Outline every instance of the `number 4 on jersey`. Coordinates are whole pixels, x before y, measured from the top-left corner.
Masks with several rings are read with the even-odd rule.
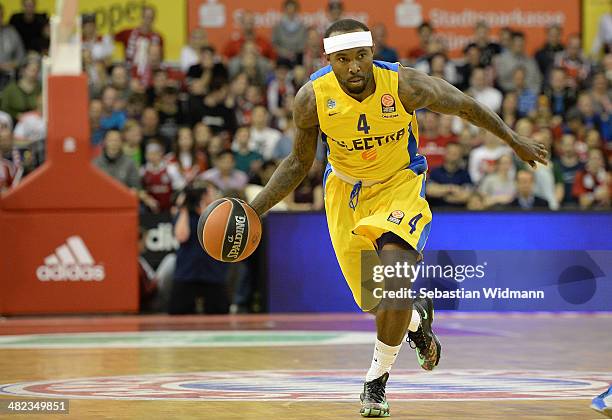
[[[367,114],[360,114],[358,121],[357,128],[358,131],[362,131],[366,134],[369,134],[370,128],[370,127],[367,122],[366,115]]]
[[[411,228],[409,234],[413,234],[416,229],[418,221],[422,218],[422,214],[420,213],[419,213],[409,220],[408,224]]]

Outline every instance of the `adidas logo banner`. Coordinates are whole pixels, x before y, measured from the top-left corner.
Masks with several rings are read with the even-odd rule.
[[[44,260],[44,264],[39,266],[36,271],[37,278],[41,281],[102,281],[105,277],[105,270],[104,266],[100,264],[96,264],[89,250],[81,237],[76,235],[68,238],[65,243],[56,248],[54,253],[48,256]]]

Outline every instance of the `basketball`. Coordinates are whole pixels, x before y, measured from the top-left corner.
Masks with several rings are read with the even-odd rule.
[[[248,204],[241,200],[232,198],[222,198],[210,204],[200,217],[197,232],[200,244],[207,254],[217,260],[225,262],[238,262],[250,256],[258,246],[261,238],[262,226],[258,215]]]

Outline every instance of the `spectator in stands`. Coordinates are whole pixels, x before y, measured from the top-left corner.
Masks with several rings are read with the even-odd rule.
[[[16,70],[25,58],[25,51],[23,43],[19,34],[13,26],[4,24],[4,6],[0,3],[0,38],[3,42],[0,42],[0,91],[14,78],[15,69]]]
[[[108,130],[122,130],[127,119],[127,114],[123,111],[117,110],[118,92],[113,86],[106,86],[102,92],[101,103],[102,101],[102,113],[100,119],[100,129],[103,137]]]
[[[501,48],[501,52],[500,53],[511,50],[512,46],[512,37],[514,33],[514,31],[509,27],[502,27],[499,33],[499,44]]]
[[[13,132],[15,143],[19,149],[24,150],[26,154],[30,155],[32,159],[30,163],[38,167],[44,160],[44,156],[46,132],[47,127],[42,114],[43,100],[40,94],[37,99],[37,105],[36,109],[22,114],[17,123]]]
[[[513,82],[512,89],[517,95],[518,103],[517,110],[519,118],[530,116],[535,111],[537,103],[537,94],[526,85],[526,68],[519,66],[515,68],[513,75]]]
[[[486,82],[485,69],[482,67],[475,67],[471,73],[469,87],[466,92],[469,95],[492,110],[497,113],[501,110],[503,96],[501,92],[495,88],[487,85]]]
[[[285,117],[284,103],[287,98],[295,96],[295,91],[290,79],[290,67],[291,63],[286,59],[280,58],[277,62],[274,72],[274,77],[268,85],[267,92],[267,107],[272,116],[277,119]]]
[[[197,150],[192,131],[187,125],[179,128],[177,137],[173,145],[173,152],[167,155],[166,158],[170,165],[175,165],[184,181],[184,183],[189,183],[199,175],[208,169],[208,160],[206,155],[203,151]],[[181,189],[177,187],[176,189]]]
[[[144,150],[144,148],[150,139],[160,137],[159,132],[159,116],[158,111],[152,107],[148,107],[143,110],[142,116],[140,122],[142,130],[142,137],[141,150]],[[170,149],[170,145],[166,144],[167,151],[171,150]]]
[[[432,36],[434,31],[432,27],[429,22],[422,22],[417,29],[417,33],[419,40],[418,46],[408,51],[408,58],[412,63],[428,54],[428,47]]]
[[[390,62],[398,62],[398,56],[397,51],[393,48],[387,45],[387,31],[386,27],[383,23],[379,23],[375,25],[371,29],[374,45],[374,59],[379,60]]]
[[[303,52],[306,39],[306,28],[299,15],[299,10],[300,6],[298,0],[285,0],[283,6],[283,13],[279,22],[274,27],[272,31],[272,43],[277,52],[280,57],[290,61],[292,63],[297,63]]]
[[[572,190],[573,197],[577,199],[582,209],[597,208],[609,209],[612,189],[612,183],[611,174],[606,170],[604,156],[600,149],[591,149],[588,154],[588,159],[584,168],[578,171],[575,178]]]
[[[144,161],[142,154],[141,143],[142,145],[142,130],[138,121],[129,118],[126,122],[122,131],[123,145],[123,151],[124,155],[132,159],[136,167],[140,167]]]
[[[211,182],[222,191],[230,189],[234,190],[243,191],[248,182],[248,178],[246,174],[235,167],[235,161],[234,154],[228,150],[222,150],[213,160],[214,168],[208,170],[202,174],[199,178],[203,180]]]
[[[178,98],[178,89],[173,86],[166,86],[163,90],[157,102],[156,107],[158,111],[159,119],[160,123],[159,128],[160,135],[169,143],[177,136],[178,128],[183,125],[187,125],[189,122],[185,115],[180,110]]]
[[[479,186],[479,191],[485,198],[485,204],[487,207],[507,205],[514,200],[516,193],[516,186],[514,178],[515,170],[512,158],[510,154],[504,154],[495,162],[495,172],[485,176]]]
[[[612,117],[612,87],[611,89],[612,82],[608,81],[604,72],[599,71],[592,74],[592,86],[590,90],[590,95],[593,101],[596,112],[600,114],[606,114]]]
[[[199,218],[201,214],[207,206],[220,197],[216,187],[210,183],[199,183],[186,191],[174,228],[174,235],[179,243],[179,248],[176,253],[176,267],[168,304],[168,314],[193,314],[199,311],[208,314],[218,314],[229,313],[229,302],[226,282],[227,270],[227,264],[215,260],[202,250],[198,240],[197,229]]]
[[[250,149],[261,154],[265,160],[269,160],[273,158],[275,148],[282,135],[282,133],[278,130],[270,127],[269,122],[269,115],[267,109],[262,106],[258,106],[253,110],[252,121],[252,125],[250,135]]]
[[[104,61],[107,65],[112,56],[114,49],[114,44],[110,35],[104,35],[102,36],[97,33],[96,16],[93,12],[92,14],[83,14],[81,19],[82,29],[82,48],[89,51],[93,61]]]
[[[518,118],[518,96],[516,92],[507,92],[503,98],[502,107],[500,115],[506,124],[511,127],[514,127]]]
[[[562,35],[562,27],[558,24],[553,24],[547,28],[546,32],[547,36],[546,43],[536,52],[535,57],[539,69],[544,78],[548,78],[549,75],[554,66],[556,55],[560,52],[564,50],[561,37]]]
[[[232,150],[234,154],[236,170],[237,169],[249,175],[260,171],[263,164],[263,158],[261,154],[250,149],[250,131],[248,126],[241,126],[236,132],[232,146]]]
[[[481,53],[479,48],[474,44],[470,44],[464,49],[465,63],[457,67],[457,80],[456,87],[463,91],[468,89],[471,78],[472,72],[477,68],[481,68]]]
[[[535,195],[534,190],[534,173],[528,170],[520,170],[517,172],[516,189],[516,197],[513,201],[509,203],[509,207],[525,210],[541,209],[542,210],[549,208],[547,201]]]
[[[243,107],[246,101],[246,93],[249,86],[248,79],[246,73],[240,73],[231,80],[229,87],[229,91],[226,103],[229,107],[235,110],[236,121],[238,126],[247,124],[247,118],[243,111]],[[250,122],[250,117],[248,121]]]
[[[24,171],[21,156],[15,146],[12,131],[12,123],[11,119],[5,117],[0,119],[0,192],[4,192],[13,186],[18,184]]]
[[[160,46],[160,54],[163,59],[163,49],[164,43],[162,35],[154,30],[154,25],[156,14],[155,9],[149,5],[144,5],[141,10],[141,23],[139,27],[127,29],[115,34],[115,41],[122,43],[124,47],[125,58],[129,66],[133,67],[142,72],[148,64],[151,44]]]
[[[35,51],[41,53],[48,47],[48,35],[45,34],[45,29],[48,28],[48,16],[44,13],[36,13],[36,4],[35,0],[22,0],[23,11],[12,15],[8,23],[16,29],[20,36],[24,46],[27,51]]]
[[[258,53],[271,60],[276,60],[276,53],[270,41],[265,36],[256,33],[255,26],[255,18],[253,12],[244,10],[239,20],[240,28],[240,33],[236,33],[232,34],[232,38],[226,45],[223,51],[223,55],[228,58],[232,58],[240,53],[245,43],[250,41],[254,44]]]
[[[37,98],[41,93],[41,86],[39,80],[40,66],[37,59],[29,59],[21,69],[19,80],[10,82],[0,93],[0,109],[8,113],[13,119],[13,121],[17,121],[22,113],[36,109]]]
[[[188,120],[193,124],[201,122],[210,127],[214,134],[225,132],[234,133],[236,126],[236,117],[234,111],[226,105],[228,89],[227,84],[211,85],[211,90],[208,95],[203,97],[199,96],[191,96],[189,102],[189,116]]]
[[[435,168],[430,171],[427,186],[427,194],[428,200],[432,206],[464,207],[473,191],[471,180],[469,174],[465,168],[462,148],[457,142],[451,142],[446,145],[443,165]]]
[[[190,32],[188,44],[182,47],[180,57],[180,67],[183,72],[187,73],[190,67],[197,64],[200,59],[200,53],[203,47],[209,46],[207,35],[203,28],[197,27]]]
[[[582,42],[579,34],[574,34],[569,37],[566,49],[556,55],[555,66],[564,69],[570,81],[570,86],[581,88],[584,84],[590,73],[590,64],[586,58],[583,55],[581,47]]]
[[[457,72],[455,65],[451,62],[445,54],[441,52],[436,52],[430,56],[429,61],[429,68],[428,72],[431,76],[436,77],[443,79],[452,84],[456,84],[458,79]]]
[[[205,154],[209,143],[212,137],[212,132],[208,126],[201,122],[199,122],[193,126],[193,134],[195,145],[196,151],[201,152]]]
[[[228,67],[230,78],[234,77],[240,73],[246,73],[250,83],[259,86],[264,86],[267,80],[271,67],[270,61],[260,54],[257,49],[256,45],[253,41],[248,41],[243,44],[240,54],[232,58],[228,63]]]
[[[101,144],[104,136],[104,132],[101,128],[100,124],[100,120],[102,115],[102,102],[97,99],[92,99],[89,104],[89,116],[90,134],[90,138],[92,146],[97,146]]]
[[[502,156],[511,154],[511,149],[493,134],[487,131],[482,134],[484,138],[484,143],[483,145],[472,150],[469,156],[469,174],[473,183],[478,184],[487,175],[492,174],[495,170],[497,162]]]
[[[115,88],[121,101],[127,104],[127,100],[131,95],[129,75],[127,68],[121,64],[117,64],[112,67],[110,74],[110,85]]]
[[[122,151],[122,142],[121,133],[115,129],[106,130],[103,143],[103,153],[94,160],[94,164],[106,173],[116,179],[127,187],[135,190],[141,192],[141,185],[138,171],[133,160],[129,157],[124,155]]]
[[[198,58],[200,59],[189,68],[186,75],[189,84],[198,83],[202,86],[197,88],[206,94],[210,89],[210,84],[216,84],[228,82],[228,70],[222,62],[216,60],[214,47],[210,46],[205,46],[200,49]]]
[[[554,164],[558,169],[562,176],[564,187],[564,192],[562,201],[563,205],[572,204],[577,204],[577,199],[573,196],[572,191],[575,181],[577,173],[582,170],[584,166],[581,162],[578,155],[576,145],[576,137],[572,134],[564,134],[560,141],[559,156],[554,162]]]
[[[547,85],[544,89],[544,94],[549,100],[551,110],[554,115],[559,115],[563,116],[567,111],[573,107],[576,102],[576,92],[575,88],[568,86],[566,74],[564,69],[557,67],[555,67],[550,71]]]
[[[314,28],[308,28],[304,50],[301,63],[304,68],[308,76],[320,68],[326,65],[326,61],[323,49],[323,45],[320,33]]]
[[[525,70],[525,84],[532,92],[537,93],[540,91],[541,81],[541,74],[534,59],[527,55],[525,51],[525,40],[523,32],[515,32],[512,36],[512,40],[511,49],[500,54],[495,63],[498,84],[505,92],[513,90],[513,77],[516,67],[523,67]]]
[[[325,17],[320,23],[317,29],[319,39],[323,36],[328,27],[335,22],[339,20],[344,18],[344,5],[342,0],[328,0],[328,4]]]
[[[447,144],[458,141],[457,137],[451,130],[453,121],[453,117],[449,115],[436,114],[428,111],[423,120],[425,129],[420,140],[419,146],[423,154],[427,156],[430,167],[437,167],[442,165],[446,151],[445,148]]]
[[[603,136],[604,133],[604,121],[602,121],[602,116],[596,112],[593,102],[592,98],[588,92],[584,92],[579,94],[577,102],[576,109],[581,120],[584,126],[585,130],[594,129],[598,130]]]
[[[480,52],[479,56],[480,60],[480,65],[485,66],[491,65],[493,59],[496,55],[500,54],[502,49],[500,45],[492,41],[490,37],[490,29],[486,21],[481,21],[476,22],[474,33],[474,41],[469,44],[466,48],[467,51],[473,46],[477,47]]]
[[[552,163],[552,155],[551,151],[552,141],[552,134],[550,128],[541,128],[532,134],[531,138],[546,145],[549,151],[548,161],[548,165],[538,165],[533,172],[535,185],[534,186],[534,194],[546,200],[551,210],[558,210],[561,202],[563,201],[564,189],[563,176],[558,166]]]
[[[136,93],[132,92],[127,100],[126,109],[127,118],[131,119],[140,120],[143,112],[146,107],[146,95],[142,93]]]
[[[163,158],[164,151],[163,144],[159,141],[153,139],[146,145],[146,165],[141,168],[141,181],[144,192],[148,197],[144,201],[150,211],[157,213],[170,211],[172,205],[171,201],[173,190],[179,190],[183,188],[185,183],[176,166],[171,165],[167,165]]]

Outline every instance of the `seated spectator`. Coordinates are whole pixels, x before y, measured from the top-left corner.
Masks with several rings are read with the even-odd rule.
[[[516,198],[507,205],[510,207],[524,210],[543,209],[548,209],[549,207],[547,201],[535,195],[534,190],[534,173],[528,170],[519,170],[517,173],[516,188]]]
[[[176,266],[168,304],[168,314],[192,314],[198,312],[209,314],[218,314],[229,313],[229,301],[226,281],[228,264],[217,261],[204,252],[198,240],[197,229],[199,218],[203,211],[220,196],[215,186],[209,183],[199,183],[187,190],[179,213],[174,226],[174,235],[179,244],[179,248],[176,252]]]
[[[327,64],[326,62],[321,36],[318,30],[314,28],[309,28],[307,32],[305,45],[302,57],[301,64],[304,68],[306,74],[310,75]]]
[[[279,57],[289,60],[292,63],[297,63],[299,58],[303,52],[306,39],[306,28],[299,15],[299,10],[300,6],[297,0],[285,0],[283,4],[283,12],[279,21],[274,27],[272,31],[272,43]]]
[[[167,155],[165,159],[169,162],[170,165],[175,165],[183,179],[185,183],[189,183],[199,175],[208,169],[208,160],[206,155],[202,150],[197,150],[192,131],[189,127],[185,126],[179,128],[177,137],[173,145],[173,152]]]
[[[170,143],[177,135],[179,126],[187,125],[189,121],[180,110],[178,96],[179,92],[174,86],[166,86],[163,90],[156,104],[159,118],[159,134]]]
[[[46,124],[43,118],[42,111],[43,103],[42,98],[42,94],[39,94],[37,98],[37,107],[31,111],[22,114],[17,123],[13,132],[15,141],[18,146],[28,147],[33,144],[39,144],[45,141],[46,135]],[[40,145],[41,149],[45,145]]]
[[[0,120],[0,192],[3,192],[18,184],[24,172],[21,156],[15,146],[12,131],[12,121],[8,118],[4,118]]]
[[[467,46],[464,50],[464,63],[456,67],[457,72],[457,76],[456,87],[464,92],[467,88],[468,89],[472,73],[474,69],[481,67],[480,50],[476,45],[472,44]]]
[[[551,108],[553,114],[562,116],[576,104],[576,89],[567,85],[567,77],[564,69],[557,67],[551,69],[547,85],[544,89],[544,95],[548,97]]]
[[[481,211],[486,210],[485,200],[483,195],[476,191],[474,191],[469,197],[466,205],[466,209],[472,211]]]
[[[484,141],[483,145],[472,150],[469,156],[469,174],[471,179],[474,184],[478,184],[485,176],[493,173],[496,167],[496,163],[500,158],[502,156],[511,154],[511,149],[497,137],[493,134],[487,131],[483,132]]]
[[[344,5],[342,0],[328,0],[324,18],[320,20],[317,29],[320,38],[322,37],[327,29],[332,24],[345,17],[344,14]]]
[[[501,28],[499,34],[499,44],[501,48],[501,52],[500,53],[511,50],[512,46],[512,39],[514,32],[511,28],[506,26]]]
[[[437,167],[442,165],[444,158],[446,145],[452,142],[456,142],[458,138],[451,130],[453,122],[453,117],[449,115],[437,114],[431,112],[427,112],[426,116],[423,120],[426,130],[423,131],[423,135],[420,137],[419,148],[424,155],[427,156],[429,167]]]
[[[572,192],[577,173],[582,170],[584,166],[580,160],[577,152],[576,141],[576,137],[571,134],[566,134],[561,138],[559,150],[559,157],[553,162],[557,169],[561,174],[564,186],[562,205],[577,204],[577,199],[573,196]]]
[[[123,184],[127,187],[137,191],[141,197],[141,186],[139,174],[133,160],[129,157],[124,155],[122,149],[122,139],[121,134],[118,130],[112,129],[105,132],[103,143],[103,153],[94,160],[94,164],[103,171]]]
[[[315,159],[309,171],[306,176],[294,191],[288,195],[287,200],[285,200],[289,210],[296,211],[319,211],[324,209],[324,205],[322,181],[322,176],[323,170],[321,162]]]
[[[199,27],[195,27],[191,32],[189,36],[188,44],[182,47],[180,57],[180,67],[183,72],[187,73],[190,67],[197,64],[199,62],[201,49],[209,45],[207,35],[203,28]]]
[[[417,29],[417,33],[419,40],[418,46],[413,48],[409,50],[407,56],[410,61],[415,62],[425,56],[428,52],[428,47],[430,39],[434,33],[432,26],[427,22],[422,22]]]
[[[240,54],[235,56],[229,60],[228,67],[230,78],[234,77],[240,73],[244,73],[248,76],[249,83],[258,86],[265,86],[271,66],[270,61],[261,55],[258,51],[254,42],[248,41],[243,44]]]
[[[266,161],[259,172],[251,181],[244,190],[246,199],[247,202],[251,202],[261,191],[268,182],[278,167],[278,164],[274,161]],[[285,211],[289,209],[287,204],[288,198],[284,198],[270,209],[270,211]]]
[[[494,87],[487,86],[486,81],[485,69],[482,67],[476,67],[472,70],[471,74],[469,86],[466,93],[498,114],[501,108],[503,97],[502,93]]]
[[[565,49],[561,42],[562,28],[559,24],[553,24],[546,29],[546,43],[536,52],[535,57],[539,69],[544,78],[548,78],[552,69],[554,68],[555,59],[557,54]]]
[[[387,31],[386,26],[382,23],[378,23],[372,27],[371,31],[373,39],[374,45],[374,59],[379,60],[390,62],[394,63],[398,61],[398,56],[397,51],[393,48],[387,45]]]
[[[150,139],[155,138],[160,138],[159,127],[159,113],[155,108],[151,107],[146,107],[143,111],[140,123],[142,131],[142,137],[141,150],[143,150]],[[165,145],[166,152],[169,152],[171,149],[171,145],[169,141]],[[165,141],[167,139],[161,138]]]
[[[15,28],[19,34],[24,46],[27,51],[34,51],[41,53],[48,48],[48,37],[44,33],[48,25],[48,17],[46,13],[36,13],[36,4],[35,0],[22,0],[23,12],[13,14],[10,19],[9,24]]]
[[[515,170],[512,158],[509,154],[501,156],[496,163],[495,172],[485,176],[479,186],[479,191],[485,198],[485,203],[486,207],[499,206],[507,205],[513,201],[516,195],[516,186],[514,178]]]
[[[232,150],[234,154],[236,169],[250,175],[259,171],[263,163],[263,158],[261,154],[250,149],[250,129],[246,126],[242,126],[236,132],[232,146]]]
[[[294,144],[295,135],[296,133],[295,124],[293,120],[292,115],[289,115],[286,122],[282,135],[275,148],[273,155],[273,159],[279,161],[285,159],[292,152]]]
[[[415,68],[421,71],[425,72],[434,77],[441,78],[452,84],[456,83],[458,79],[456,68],[453,63],[449,61],[445,53],[436,46],[434,46],[432,52],[416,63]],[[436,45],[435,41],[433,38],[431,44]]]
[[[582,209],[597,208],[608,209],[610,208],[612,193],[612,181],[610,172],[606,171],[603,153],[598,149],[593,149],[589,151],[588,158],[584,168],[578,171],[575,178],[572,190],[572,195],[577,199]]]
[[[231,39],[226,45],[223,51],[223,55],[228,58],[232,58],[239,54],[246,42],[250,41],[255,44],[257,52],[263,56],[271,60],[276,60],[276,53],[271,43],[265,36],[256,33],[255,26],[255,18],[253,12],[244,10],[239,21],[240,29],[240,33],[234,33],[231,35]]]
[[[273,158],[274,151],[278,142],[282,136],[281,132],[269,126],[269,117],[268,112],[264,106],[258,106],[253,110],[252,121],[252,125],[250,135],[250,149],[259,153],[263,156],[264,160],[269,160]]]
[[[206,151],[209,143],[212,137],[212,132],[208,126],[201,122],[199,122],[193,126],[192,132],[195,144],[196,151],[204,153],[206,156]]]
[[[108,84],[108,75],[106,65],[100,60],[93,60],[90,50],[83,49],[82,52],[82,62],[83,72],[88,76],[88,85],[90,97],[99,97],[103,88]]]
[[[127,100],[126,109],[127,118],[131,119],[140,120],[142,116],[144,110],[147,105],[147,101],[145,93],[140,93],[132,92]]]
[[[540,92],[541,80],[541,74],[534,59],[527,55],[525,49],[525,43],[524,34],[520,32],[515,32],[512,36],[512,45],[511,50],[505,51],[496,58],[495,65],[498,85],[505,91],[510,91],[514,89],[514,84],[513,77],[517,67],[523,67],[525,70],[525,87],[536,93]]]
[[[163,38],[160,33],[154,31],[154,25],[156,14],[155,10],[152,6],[144,5],[141,11],[141,23],[139,27],[123,30],[115,35],[115,41],[122,43],[124,47],[124,51],[126,62],[130,67],[143,70],[148,64],[149,54],[149,49],[150,45],[160,45],[161,55],[163,59],[163,47],[164,43]]]
[[[96,21],[96,17],[95,13],[82,15],[81,23],[82,25],[82,48],[89,51],[93,60],[108,63],[112,56],[114,49],[114,44],[112,38],[108,35],[99,35],[97,31]]]
[[[0,45],[0,91],[13,79],[15,71],[25,58],[25,51],[23,43],[19,34],[13,26],[4,24],[4,6],[0,3],[0,38],[3,42]]]
[[[592,98],[588,92],[584,92],[579,94],[576,107],[579,116],[584,126],[585,131],[592,129],[599,131],[603,135],[606,130],[605,127],[605,123],[601,115],[596,112]]]
[[[153,213],[167,212],[171,209],[172,203],[171,199],[173,191],[182,189],[186,183],[176,167],[172,165],[167,165],[163,158],[163,144],[154,139],[149,141],[146,147],[146,165],[141,168],[141,181],[144,192],[143,195],[147,197],[143,201]]]
[[[250,125],[252,122],[252,114],[255,107],[266,104],[262,89],[257,86],[252,85],[248,85],[243,98],[238,98],[237,103],[237,108],[236,113],[242,123],[241,125]]]
[[[241,191],[245,188],[248,182],[248,178],[245,173],[235,168],[235,161],[233,153],[228,150],[220,151],[213,160],[214,167],[203,173],[199,178],[200,179],[211,182],[222,191],[230,189]]]
[[[287,97],[295,97],[295,91],[293,85],[290,80],[290,63],[285,59],[278,59],[274,73],[274,77],[268,85],[267,92],[267,103],[268,109],[274,118],[281,118],[285,116],[283,110],[284,102]]]
[[[516,93],[518,97],[518,105],[517,109],[519,118],[530,116],[535,111],[537,103],[537,94],[525,85],[526,70],[520,66],[515,68],[513,75],[513,84],[512,88]]]
[[[186,77],[189,84],[192,85],[195,83],[199,84],[197,90],[203,93],[209,92],[211,84],[227,83],[228,79],[228,71],[224,64],[216,59],[215,55],[215,51],[213,47],[208,45],[201,48],[198,55],[198,61],[191,66],[189,68],[186,73]]]
[[[476,23],[474,32],[475,36],[474,41],[467,46],[466,49],[476,46],[479,50],[480,65],[485,67],[491,65],[493,59],[496,55],[500,54],[502,49],[500,45],[492,41],[490,37],[490,29],[486,21],[481,20]]]
[[[12,117],[13,121],[17,121],[22,113],[36,109],[37,103],[37,98],[41,93],[41,86],[39,80],[40,65],[37,59],[29,59],[20,70],[20,77],[18,81],[12,81],[4,88],[0,94],[0,108]]]
[[[601,70],[592,75],[592,87],[590,90],[590,95],[593,101],[594,108],[597,113],[602,114],[612,115],[612,86],[611,88],[612,81],[608,81],[605,74]]]
[[[103,137],[108,130],[122,130],[128,117],[125,112],[116,109],[118,98],[118,92],[113,86],[106,86],[102,92],[101,102],[102,106],[101,114],[99,122],[99,129],[100,133],[95,135],[96,139]],[[98,143],[94,143],[95,146]]]
[[[131,71],[132,79],[138,81],[140,85],[147,89],[153,85],[155,78],[162,74],[164,75],[164,82],[161,87],[165,87],[167,83],[172,83],[176,88],[183,82],[184,76],[181,71],[168,64],[163,62],[163,50],[161,45],[152,43],[147,47],[147,56],[143,60],[143,64],[138,66],[132,66]]]
[[[234,111],[226,105],[228,86],[224,83],[223,85],[211,86],[211,90],[209,94],[203,97],[199,96],[191,96],[189,100],[189,120],[193,125],[201,121],[210,128],[215,135],[224,132],[234,132],[236,128],[236,119]]]
[[[583,56],[581,45],[582,43],[580,35],[574,34],[569,37],[566,49],[556,55],[555,62],[555,66],[564,69],[570,82],[570,86],[578,88],[583,86],[590,73],[590,64],[587,59]]]
[[[451,142],[446,145],[444,159],[444,163],[440,166],[435,168],[430,171],[427,186],[427,195],[429,203],[433,206],[464,207],[473,191],[471,180],[469,174],[465,168],[463,157],[462,147],[457,142]]]
[[[131,119],[127,120],[122,131],[123,143],[123,153],[125,155],[133,160],[136,167],[140,167],[144,161],[142,154],[141,143],[142,145],[142,130],[138,122]]]
[[[544,199],[548,202],[548,207],[552,210],[558,210],[563,198],[565,188],[562,174],[558,166],[552,163],[552,155],[551,151],[552,141],[552,136],[550,128],[540,128],[530,137],[536,141],[545,144],[549,152],[547,165],[538,165],[533,172],[535,185],[534,186],[534,194]]]
[[[117,64],[112,67],[110,75],[110,85],[117,90],[118,95],[121,100],[125,102],[127,107],[127,101],[130,96],[132,96],[132,93],[130,89],[130,81],[129,74],[127,68],[121,64]]]
[[[516,92],[507,92],[504,97],[502,103],[502,107],[500,115],[504,122],[510,127],[514,127],[518,118],[518,96]]]

